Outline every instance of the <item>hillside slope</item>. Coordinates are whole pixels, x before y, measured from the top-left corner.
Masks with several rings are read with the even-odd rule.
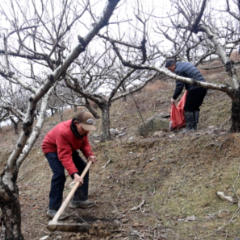
[[[49,239],[69,239],[73,240],[94,239],[179,239],[240,239],[239,228],[239,210],[237,204],[222,200],[216,193],[221,191],[237,200],[240,195],[240,166],[239,162],[240,148],[240,134],[230,134],[228,130],[230,126],[229,120],[231,107],[229,98],[224,94],[220,92],[209,90],[201,110],[199,131],[187,134],[165,131],[160,132],[159,137],[151,135],[145,138],[135,136],[137,126],[144,120],[157,113],[169,113],[169,102],[175,85],[172,80],[164,79],[150,84],[141,92],[128,97],[126,101],[121,100],[113,104],[111,111],[111,127],[126,132],[122,137],[116,137],[114,141],[99,144],[96,134],[100,134],[99,130],[90,137],[94,149],[99,161],[92,167],[90,177],[90,191],[89,198],[97,201],[97,207],[90,210],[66,210],[73,215],[65,222],[84,221],[92,222],[98,219],[109,224],[116,219],[122,224],[119,229],[99,229],[99,221],[89,234],[55,232],[51,234],[46,228],[48,220],[45,214],[47,210],[51,171],[40,147],[44,136],[61,118],[57,115],[46,119],[43,131],[33,149],[21,167],[18,179],[22,212],[22,228],[25,239],[30,240],[40,239],[45,236]],[[1,170],[16,141],[16,137],[8,127],[0,130],[1,146],[0,152]],[[222,82],[226,77],[221,71],[205,75],[207,81]],[[70,109],[64,113],[64,120],[71,118],[73,114]],[[64,193],[65,197],[69,192],[67,186]],[[68,176],[66,185],[70,184],[71,180]]]

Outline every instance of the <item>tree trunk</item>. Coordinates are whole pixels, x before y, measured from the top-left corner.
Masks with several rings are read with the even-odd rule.
[[[77,113],[77,107],[78,106],[74,105],[74,113]]]
[[[232,123],[230,131],[233,132],[240,132],[240,90],[238,90],[235,95],[234,101],[233,99],[232,102],[231,117]]]
[[[19,119],[15,121],[11,116],[10,119],[11,121],[14,126],[14,131],[17,136],[18,134],[18,129]]]
[[[111,140],[110,133],[110,107],[109,103],[105,102],[106,103],[101,103],[101,105],[99,106],[101,110],[102,114],[102,139],[101,139],[103,142]]]
[[[9,180],[5,175],[6,180],[8,184],[4,184],[2,180],[0,182],[0,205],[2,213],[2,227],[0,235],[0,240],[23,240],[24,238],[21,231],[21,212],[19,200],[18,189],[15,183],[13,183],[10,178]],[[4,178],[4,174],[0,177]],[[11,186],[13,187],[8,187]]]
[[[19,131],[18,133],[18,126],[19,122],[14,124],[14,129],[15,135],[18,135]]]

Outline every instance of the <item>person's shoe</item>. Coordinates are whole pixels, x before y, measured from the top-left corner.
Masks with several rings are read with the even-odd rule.
[[[52,218],[56,215],[57,211],[55,210],[48,209],[47,214],[46,214],[49,219],[54,219]],[[63,212],[60,216],[59,219],[59,220],[63,220],[69,217],[69,214],[67,214]]]
[[[90,201],[86,200],[84,201],[71,201],[69,207],[72,208],[81,208],[85,209],[87,208],[91,208],[97,205],[96,204],[94,201]]]
[[[184,114],[186,125],[186,127],[180,132],[184,133],[194,130],[194,113],[192,112],[185,112]]]

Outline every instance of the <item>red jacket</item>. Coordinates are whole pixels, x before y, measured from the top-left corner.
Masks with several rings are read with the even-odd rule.
[[[80,149],[85,157],[87,158],[94,155],[92,151],[91,152],[91,147],[88,140],[88,136],[87,135],[82,138],[79,138],[75,137],[71,129],[71,124],[72,120],[68,120],[68,121],[63,122],[54,127],[51,131],[48,132],[43,141],[42,145],[42,149],[44,153],[45,154],[51,152],[56,152],[58,155],[59,159],[62,163],[63,165],[70,175],[78,171],[72,159],[72,152],[76,150]]]

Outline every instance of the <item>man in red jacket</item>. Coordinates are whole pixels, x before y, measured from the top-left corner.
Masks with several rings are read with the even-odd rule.
[[[74,180],[76,182],[80,182],[80,186],[76,191],[73,198],[70,203],[70,208],[87,208],[95,205],[94,201],[88,201],[89,171],[85,176],[83,180],[80,176],[86,165],[85,161],[79,156],[78,149],[80,149],[88,161],[92,161],[93,163],[97,160],[91,149],[88,139],[88,134],[90,130],[96,130],[94,123],[94,116],[89,112],[80,112],[75,118],[61,123],[54,127],[45,137],[42,144],[42,149],[46,157],[53,172],[49,197],[49,207],[47,213],[48,218],[53,218],[62,203],[64,186],[66,179],[64,169],[66,169],[69,174]]]

